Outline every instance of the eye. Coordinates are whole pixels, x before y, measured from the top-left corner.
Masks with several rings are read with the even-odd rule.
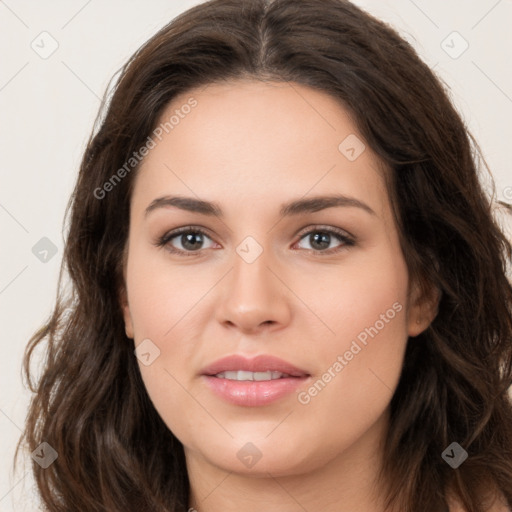
[[[211,239],[203,229],[189,226],[170,232],[159,238],[155,244],[158,247],[166,247],[169,252],[188,256],[192,256],[199,253],[203,249],[209,248],[203,246],[205,237],[211,241]],[[178,244],[177,248],[174,244]]]
[[[298,243],[305,240],[309,243],[310,247],[305,249],[319,253],[323,253],[330,254],[341,250],[347,247],[354,246],[355,242],[353,238],[343,231],[335,228],[327,228],[317,227],[314,229],[310,230],[303,235]],[[336,247],[329,247],[333,241],[337,240],[341,243]]]

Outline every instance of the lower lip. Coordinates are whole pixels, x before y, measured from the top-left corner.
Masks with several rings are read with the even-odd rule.
[[[262,406],[276,401],[292,392],[306,381],[309,377],[297,377],[283,378],[266,381],[239,381],[203,375],[203,377],[212,391],[223,398],[230,403],[241,406]]]

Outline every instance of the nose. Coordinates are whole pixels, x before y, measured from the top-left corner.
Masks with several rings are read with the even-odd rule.
[[[235,252],[232,271],[223,279],[220,291],[219,303],[216,312],[217,320],[224,326],[238,329],[244,333],[256,333],[263,330],[278,330],[289,323],[291,315],[289,299],[291,294],[285,284],[286,280],[280,275],[279,266],[273,263],[268,255],[268,251],[264,250],[260,256],[250,264]]]

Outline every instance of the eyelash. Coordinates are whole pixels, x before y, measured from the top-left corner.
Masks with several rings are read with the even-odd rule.
[[[314,233],[326,233],[335,236],[339,241],[343,242],[343,245],[330,249],[323,250],[305,249],[309,252],[321,257],[325,255],[332,255],[355,245],[355,239],[347,235],[344,231],[331,227],[317,226],[300,235],[299,242],[308,236]],[[187,226],[167,233],[157,239],[154,245],[160,248],[168,246],[166,249],[171,253],[186,257],[198,255],[204,249],[200,249],[196,251],[182,251],[171,246],[169,242],[180,235],[187,234],[195,234],[199,233],[211,239],[205,230],[199,227]]]

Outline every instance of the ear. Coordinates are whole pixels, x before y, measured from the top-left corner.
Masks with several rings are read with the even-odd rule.
[[[439,303],[441,298],[441,292],[435,285],[429,285],[427,289],[423,287],[415,280],[412,284],[409,296],[408,319],[407,318],[408,328],[408,334],[411,338],[417,336],[427,329],[438,314]]]
[[[126,242],[123,250],[118,273],[119,277],[117,291],[118,289],[118,298],[124,319],[126,336],[132,340],[134,337],[133,323],[129,306],[126,282],[127,270],[128,248],[128,242]]]
[[[127,338],[133,339],[134,337],[133,328],[133,324],[130,310],[128,302],[126,286],[124,284],[119,292],[119,294],[121,307],[122,309],[125,326],[125,330]]]

